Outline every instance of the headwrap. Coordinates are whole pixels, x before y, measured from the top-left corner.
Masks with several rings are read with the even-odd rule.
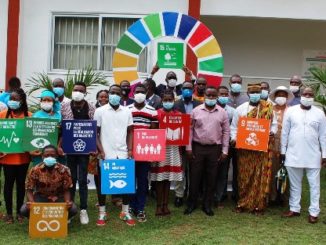
[[[254,84],[248,84],[247,87],[247,91],[250,92],[254,92],[256,91],[260,93],[261,91],[261,85],[260,83],[256,83]]]

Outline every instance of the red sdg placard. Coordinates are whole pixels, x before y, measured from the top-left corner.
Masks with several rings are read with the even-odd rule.
[[[143,161],[150,162],[161,161],[165,160],[166,146],[166,133],[164,129],[135,129],[133,137],[133,154],[135,161]]]

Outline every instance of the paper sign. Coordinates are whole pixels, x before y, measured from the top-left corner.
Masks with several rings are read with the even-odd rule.
[[[63,238],[67,236],[67,221],[68,215],[67,208],[65,203],[32,203],[30,208],[29,229],[29,234],[31,238]]]
[[[161,161],[165,160],[166,142],[166,131],[163,129],[135,129],[133,139],[133,155],[135,160],[138,161],[152,162],[155,161]]]
[[[100,164],[101,164],[101,194],[131,194],[135,193],[135,161],[132,159],[115,159],[111,160],[102,160]]]
[[[0,152],[3,153],[20,153],[24,152],[24,150],[22,144],[24,125],[25,120],[23,119],[0,119]]]
[[[238,131],[237,135],[236,148],[251,150],[258,151],[262,151],[267,152],[268,148],[269,137],[270,127],[270,120],[264,119],[258,119],[252,118],[240,117],[238,123]]]
[[[182,43],[158,43],[157,53],[158,61],[158,66],[161,68],[177,69],[181,69],[182,68],[184,63],[183,59],[184,53],[184,44]]]
[[[52,119],[29,118],[25,120],[25,127],[23,135],[23,147],[25,151],[31,151],[41,149],[48,145],[57,145],[58,139],[58,120]]]
[[[169,145],[175,145],[184,146],[189,144],[190,124],[190,115],[186,114],[168,114],[170,115],[165,115],[161,117],[159,122],[160,128],[161,129],[166,129],[166,144]]]
[[[96,143],[96,121],[92,120],[62,120],[62,147],[64,152],[68,154],[88,154],[91,152],[96,152],[97,148]]]

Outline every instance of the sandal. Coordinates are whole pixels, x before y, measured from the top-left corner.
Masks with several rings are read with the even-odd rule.
[[[11,215],[6,215],[4,218],[5,223],[8,224],[13,224],[14,222],[13,216]]]
[[[244,211],[244,210],[241,206],[237,206],[233,211],[236,213],[243,213]]]
[[[155,216],[163,216],[164,214],[163,210],[161,205],[157,205],[156,209]]]
[[[23,216],[20,214],[19,213],[16,217],[17,220],[19,224],[22,224],[24,220],[24,216]]]
[[[172,212],[168,209],[168,205],[167,204],[163,204],[163,208],[162,212],[163,210],[163,215],[170,215],[171,213]]]

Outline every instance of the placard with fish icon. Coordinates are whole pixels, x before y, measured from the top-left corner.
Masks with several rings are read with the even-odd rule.
[[[109,159],[107,160],[101,160],[100,164],[101,170],[101,194],[131,194],[135,193],[135,161],[132,159]]]

